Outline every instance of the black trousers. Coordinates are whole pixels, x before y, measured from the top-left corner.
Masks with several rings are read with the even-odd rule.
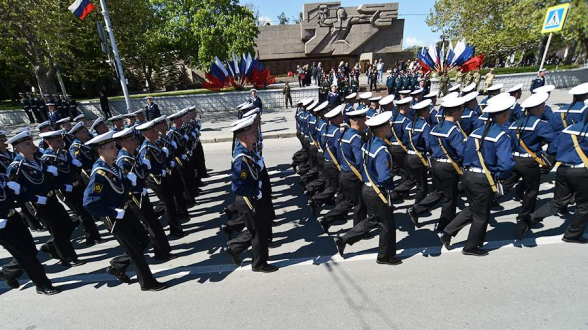
[[[361,240],[369,231],[379,226],[381,229],[379,238],[378,259],[384,259],[396,256],[396,230],[393,212],[393,208],[382,201],[373,188],[364,185],[362,189],[362,198],[366,205],[369,216],[357,224],[342,237],[343,243],[351,245]]]
[[[324,219],[327,223],[332,223],[338,220],[345,220],[350,210],[353,209],[353,222],[354,226],[363,220],[364,220],[367,214],[367,209],[365,204],[362,200],[361,193],[361,189],[364,183],[360,180],[351,172],[342,171],[340,174],[340,185],[343,198],[332,210],[325,214]]]
[[[256,202],[253,198],[237,196],[235,201],[235,205],[239,213],[239,216],[244,218],[247,230],[243,231],[235,238],[226,243],[233,253],[238,254],[242,253],[251,246],[253,258],[252,265],[253,268],[258,268],[267,264],[269,254],[268,245],[268,230],[269,226],[268,221],[261,216],[261,212],[258,212]],[[245,199],[248,200],[253,208],[252,210]]]
[[[148,287],[154,285],[156,281],[144,256],[144,252],[149,241],[146,233],[141,223],[128,209],[123,218],[116,221],[112,230],[112,234],[124,250],[124,254],[113,258],[110,262],[111,266],[116,270],[124,274],[131,263],[136,273],[141,288]]]
[[[23,270],[36,286],[50,286],[51,282],[47,277],[46,273],[41,263],[36,257],[38,252],[34,243],[33,238],[27,227],[24,224],[18,213],[16,213],[12,216],[8,217],[6,227],[0,230],[0,244],[15,258],[2,267],[2,271],[6,277],[15,278],[22,276]]]
[[[463,250],[472,250],[483,244],[490,215],[490,211],[494,195],[490,185],[485,174],[465,171],[463,178],[463,182],[464,190],[468,200],[468,206],[461,212],[445,227],[444,231],[454,237],[467,224],[471,223],[470,231],[465,245]]]
[[[24,110],[24,111],[26,114],[31,124],[34,124],[35,122],[35,120],[33,116],[32,110],[28,109],[30,110]]]
[[[72,192],[63,192],[65,199],[64,201],[69,208],[79,217],[85,236],[87,240],[100,239],[100,234],[94,219],[88,211],[83,207],[83,202],[84,188],[81,184],[73,187]]]
[[[57,198],[54,194],[52,197],[48,197],[45,205],[37,204],[37,216],[46,226],[52,238],[44,244],[48,249],[58,256],[61,261],[68,262],[78,259],[77,253],[76,253],[70,240],[71,235],[75,228],[75,226],[62,204],[59,203]]]
[[[533,215],[534,220],[541,220],[546,217],[556,214],[562,207],[567,206],[574,195],[576,200],[576,209],[572,221],[565,232],[564,237],[571,239],[578,239],[583,235],[588,219],[588,170],[585,168],[572,168],[564,166],[559,166],[556,173],[556,177],[554,197],[551,201],[538,209]]]
[[[428,191],[428,170],[427,166],[425,166],[417,155],[409,154],[407,157],[407,172],[409,177],[414,178],[416,185],[416,189],[415,202],[418,203],[422,201],[427,195]]]
[[[170,171],[172,172],[169,178],[171,182],[173,188],[170,190],[172,191],[177,210],[180,217],[188,217],[188,210],[186,201],[184,197],[184,187],[185,189],[184,179],[181,168],[177,165]],[[176,188],[180,187],[180,189]]]
[[[133,214],[137,218],[148,228],[148,236],[153,246],[155,256],[167,256],[172,251],[162,226],[155,214],[152,203],[149,200],[148,196],[141,196],[141,194],[134,194],[135,198],[139,201],[140,205],[139,207],[135,202],[129,202],[129,209]]]
[[[45,225],[40,223],[40,221],[36,216],[31,213],[24,203],[19,202],[18,205],[20,207],[21,211],[21,216],[24,221],[30,229],[31,230],[37,230],[42,229]]]
[[[276,218],[276,216],[272,199],[272,192],[270,178],[266,166],[259,172],[259,178],[262,183],[261,192],[262,190],[262,198],[258,201],[257,206],[257,211],[264,220],[268,227],[267,229],[267,234],[268,240],[272,241],[273,235],[273,230],[272,223]]]
[[[308,150],[309,159],[309,163],[311,168],[314,168],[319,166],[318,159],[318,148],[311,143]]]
[[[326,203],[333,200],[334,195],[339,191],[339,171],[336,165],[332,162],[326,162],[322,170],[322,175],[325,182],[324,189],[320,192],[316,194],[312,197],[317,203],[322,204]]]
[[[522,177],[524,187],[524,191],[521,210],[517,216],[517,220],[522,220],[530,223],[531,219],[531,215],[535,210],[537,196],[539,191],[541,175],[541,169],[536,161],[532,158],[528,158],[514,157],[515,163],[514,171],[510,178],[504,181],[503,186],[506,191],[511,190]]]
[[[402,180],[406,178],[406,159],[407,153],[400,146],[396,145],[392,145],[388,148],[393,160],[392,169],[393,175],[397,176],[401,176]]]
[[[197,183],[195,169],[193,165],[189,159],[185,159],[187,160],[182,160],[181,172],[183,180],[184,185],[192,200],[198,195],[197,188]]]
[[[182,227],[179,218],[178,210],[175,201],[174,190],[171,179],[169,175],[163,178],[160,177],[156,180],[161,180],[159,184],[151,177],[147,181],[148,186],[153,190],[158,197],[160,201],[163,201],[168,224],[170,228],[170,232],[175,233],[183,233]],[[181,190],[180,188],[175,190]]]
[[[449,163],[438,162],[432,159],[432,173],[434,178],[433,181],[435,184],[435,191],[430,193],[420,202],[414,205],[414,208],[417,214],[420,214],[429,211],[441,200],[442,204],[441,212],[437,228],[437,231],[443,231],[449,222],[455,218],[458,198],[459,198],[458,185],[460,177],[452,165]]]
[[[291,106],[293,109],[292,98],[290,94],[286,94],[285,97],[285,106],[287,109],[288,105],[288,100],[290,104],[290,108]]]
[[[46,121],[46,115],[41,111],[37,109],[38,110],[32,110],[35,118],[38,124],[39,123]]]
[[[205,157],[203,149],[202,144],[199,140],[196,145],[196,147],[193,152],[193,159],[195,156],[195,164],[194,168],[196,169],[197,173],[196,177],[199,185],[202,179],[202,178],[206,178],[209,176],[207,172],[206,165]]]

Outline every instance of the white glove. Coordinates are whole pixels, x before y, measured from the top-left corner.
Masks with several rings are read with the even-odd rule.
[[[44,205],[45,205],[47,201],[47,197],[38,195],[36,196],[37,198],[37,204]]]
[[[77,167],[81,167],[82,165],[82,163],[77,159],[73,159],[72,162],[73,165]]]
[[[261,190],[260,190],[257,196],[257,198],[258,200],[262,198],[262,194]]]
[[[20,187],[22,187],[18,183],[13,181],[9,181],[7,184],[8,187],[13,190],[16,195],[19,195],[20,193]]]
[[[71,185],[66,184],[65,187],[65,191],[68,192],[72,192],[73,188],[73,186]]]
[[[148,195],[147,194],[147,189],[145,188],[143,188],[141,195],[144,196]]]
[[[167,147],[163,147],[162,150],[166,155],[166,157],[169,157],[169,149]]]
[[[171,143],[175,150],[176,148],[177,150],[177,145],[175,141],[171,141]]]
[[[185,135],[183,136],[185,140],[189,140],[189,136],[187,135]]]
[[[191,134],[195,139],[197,136],[198,135],[194,132],[191,132]]]
[[[51,165],[47,167],[47,172],[53,174],[54,176],[58,176],[58,171],[56,167]]]
[[[165,177],[167,173],[164,168],[162,171],[162,177]]]
[[[260,181],[262,180],[258,181],[258,186],[260,190],[262,187],[262,181]]]
[[[175,167],[175,161],[171,161],[170,163],[170,167]]]
[[[136,186],[137,181],[137,177],[135,173],[130,172],[130,173],[127,174],[127,178],[131,181],[132,186]]]
[[[116,219],[122,219],[124,217],[125,211],[124,209],[120,209],[116,208],[115,211],[117,212]]]
[[[142,159],[142,164],[144,164],[147,168],[149,171],[151,168],[151,164],[149,160],[145,158]]]
[[[187,158],[186,154],[182,154],[181,158],[182,160],[186,160]]]
[[[7,219],[0,219],[0,229],[2,229],[6,227],[7,223]]]

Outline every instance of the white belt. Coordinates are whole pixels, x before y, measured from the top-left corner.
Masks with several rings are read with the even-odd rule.
[[[563,163],[561,165],[566,167],[577,168],[584,168],[585,166],[586,165],[582,163],[580,164]]]
[[[368,187],[372,187],[373,185],[369,182],[364,182],[364,184]],[[381,189],[381,187],[379,186],[377,187]]]
[[[513,156],[517,157],[526,158],[531,158],[532,156],[530,154],[526,153],[513,152]]]
[[[433,160],[437,162],[447,163],[451,163],[452,162],[448,159],[442,158],[434,158]]]
[[[468,167],[466,170],[470,172],[479,173],[483,173],[481,174],[485,173],[483,169],[482,168],[474,167]]]
[[[395,141],[393,142],[391,142],[390,141],[391,145],[395,145],[399,146],[401,144],[399,142]]]
[[[416,152],[412,150],[408,150],[408,152],[407,150],[408,154],[414,155],[418,154]]]

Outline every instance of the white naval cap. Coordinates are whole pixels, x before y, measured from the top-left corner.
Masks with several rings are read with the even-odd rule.
[[[312,98],[307,98],[302,101],[302,105],[306,107],[307,106],[311,104],[312,102],[313,104],[314,99]]]
[[[129,127],[113,134],[112,138],[115,139],[123,139],[130,136],[135,135],[135,131],[134,127]]]
[[[413,99],[413,98],[409,96],[402,99],[396,100],[394,102],[395,105],[402,105],[409,104]]]
[[[344,108],[344,105],[342,104],[334,108],[328,112],[324,115],[325,118],[330,119],[334,118],[340,115],[342,115],[342,112]]]
[[[40,130],[46,127],[48,127],[52,126],[50,121],[45,121],[36,126],[36,129]]]
[[[154,123],[153,120],[136,126],[135,127],[136,130],[141,132],[146,131],[153,128],[154,127]]]
[[[368,110],[367,108],[363,108],[363,109],[351,111],[346,113],[346,116],[349,118],[354,118],[365,117]]]
[[[406,95],[410,94],[412,92],[409,90],[402,90],[398,92],[399,94]]]
[[[453,85],[450,89],[449,87],[448,92],[453,92],[458,90],[461,86],[461,84],[455,84],[457,85]]]
[[[434,90],[436,91],[431,91],[431,92],[423,96],[425,98],[433,98],[438,96],[438,91]]]
[[[346,100],[352,99],[356,98],[357,94],[358,93],[354,92],[346,96],[345,97]]]
[[[505,92],[498,94],[494,96],[487,100],[487,104],[491,104],[498,101],[499,99],[507,97],[510,97],[510,94],[506,92]]]
[[[184,110],[182,110],[167,116],[167,119],[172,120],[180,119],[185,115],[187,111],[185,113]]]
[[[188,111],[195,111],[196,110],[196,106],[194,104],[192,107],[191,105],[188,109]]]
[[[385,112],[378,114],[371,118],[367,120],[366,121],[366,125],[370,127],[371,128],[376,128],[383,125],[388,124],[392,116],[392,112],[390,111],[385,111]]]
[[[411,108],[415,110],[429,109],[429,105],[433,104],[431,99],[426,99],[413,105]]]
[[[521,104],[521,107],[526,109],[527,108],[532,108],[540,105],[544,103],[548,100],[550,95],[548,93],[542,92],[544,93],[535,93],[530,96],[524,100]]]
[[[104,121],[102,117],[98,117],[92,124],[90,128],[92,130],[93,130],[98,126],[101,124],[104,124]]]
[[[389,94],[391,95],[388,95],[379,100],[379,104],[382,106],[388,105],[394,101],[395,95],[393,94]]]
[[[317,113],[321,111],[326,110],[329,103],[328,101],[324,101],[324,102],[313,108],[313,110],[316,114]]]
[[[64,130],[57,130],[53,131],[50,131],[38,134],[40,135],[38,136],[44,139],[58,138],[60,138],[63,136]]]
[[[85,143],[86,146],[90,146],[94,147],[95,146],[100,146],[114,141],[113,136],[115,132],[111,130],[107,132],[96,136]]]
[[[247,117],[252,116],[259,113],[260,112],[260,108],[257,107],[257,108],[251,110],[244,114],[243,117]]]
[[[144,115],[145,109],[143,108],[140,109],[132,113],[136,116],[137,115]]]
[[[161,116],[156,118],[152,120],[154,125],[161,123],[166,121],[166,117],[165,115],[161,115]]]
[[[415,96],[423,92],[424,89],[423,88],[419,88],[410,93],[410,95],[415,95]]]
[[[365,100],[370,98],[374,95],[373,94],[372,92],[365,92],[360,94],[359,93],[359,98],[363,100]]]
[[[555,85],[543,85],[545,86],[538,87],[534,89],[533,89],[532,93],[548,93],[554,90],[555,89]]]
[[[487,91],[493,91],[500,90],[505,85],[501,84],[495,84],[497,85],[492,85],[487,88]]]
[[[441,103],[441,107],[446,108],[453,108],[458,107],[462,105],[467,102],[468,95],[473,94],[477,94],[472,98],[470,100],[476,97],[478,93],[479,92],[472,92],[463,97],[452,98],[445,100]]]
[[[461,97],[462,100],[463,98],[463,104],[467,103],[475,99],[479,96],[479,92],[477,91],[473,91]],[[441,105],[444,107],[446,106]]]
[[[85,127],[83,122],[78,122],[72,127],[68,133],[73,135],[78,132],[83,128]]]
[[[443,96],[445,97],[442,98],[442,102],[443,102],[450,99],[459,97],[459,93],[457,92],[451,92],[453,93],[449,93]]]
[[[32,135],[30,130],[27,129],[20,132],[12,137],[8,139],[6,143],[14,146],[26,140],[31,139],[32,139]]]
[[[144,98],[147,99],[145,100],[152,99],[154,98],[152,96],[148,96]]]
[[[241,132],[248,130],[253,124],[254,122],[254,117],[248,117],[244,119],[236,123],[236,124],[229,130],[235,134]]]
[[[462,89],[462,93],[469,93],[473,91],[475,89],[476,83],[472,83]]]
[[[66,117],[64,118],[59,120],[54,123],[58,124],[63,124],[71,122],[71,117]]]
[[[306,109],[309,110],[311,110],[319,104],[319,100],[317,100],[319,99],[315,100],[309,105],[308,105]]]
[[[247,101],[245,102],[244,102],[236,106],[236,108],[240,110],[242,106],[243,108],[244,106],[249,104],[249,102]]]
[[[378,103],[378,101],[382,99],[382,96],[374,96],[370,98],[369,97],[368,101]]]
[[[523,85],[524,84],[519,84],[515,85],[506,91],[509,93],[513,93],[518,91],[522,89]]]
[[[516,101],[515,97],[509,95],[507,96],[499,97],[493,102],[488,104],[488,106],[484,109],[484,113],[497,113],[505,111],[509,109],[513,106]]]
[[[572,95],[581,95],[588,94],[588,81],[587,83],[583,83],[576,86],[569,90],[568,93]]]
[[[79,120],[85,119],[85,115],[84,114],[80,114],[82,115],[79,115],[73,118],[73,121],[76,122],[81,121]]]
[[[55,103],[51,102],[49,102],[44,105],[48,106],[55,106]],[[45,95],[48,96],[48,94]]]
[[[120,120],[121,120],[125,117],[122,115],[115,115],[117,116],[110,117],[109,120],[110,122],[114,122]]]

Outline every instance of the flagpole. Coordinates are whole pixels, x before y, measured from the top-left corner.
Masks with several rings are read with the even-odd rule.
[[[543,68],[544,63],[548,50],[552,36],[553,33],[550,33],[546,44],[544,53],[542,59],[539,71],[541,71]]]
[[[111,45],[114,56],[115,62],[117,69],[119,78],[125,99],[127,109],[127,113],[131,113],[130,99],[125,78],[122,64],[120,58],[114,35],[113,29],[111,23],[109,13],[107,9],[105,0],[100,0],[101,5],[102,9],[102,13],[104,17],[106,28],[109,34],[109,38],[111,42]]]

